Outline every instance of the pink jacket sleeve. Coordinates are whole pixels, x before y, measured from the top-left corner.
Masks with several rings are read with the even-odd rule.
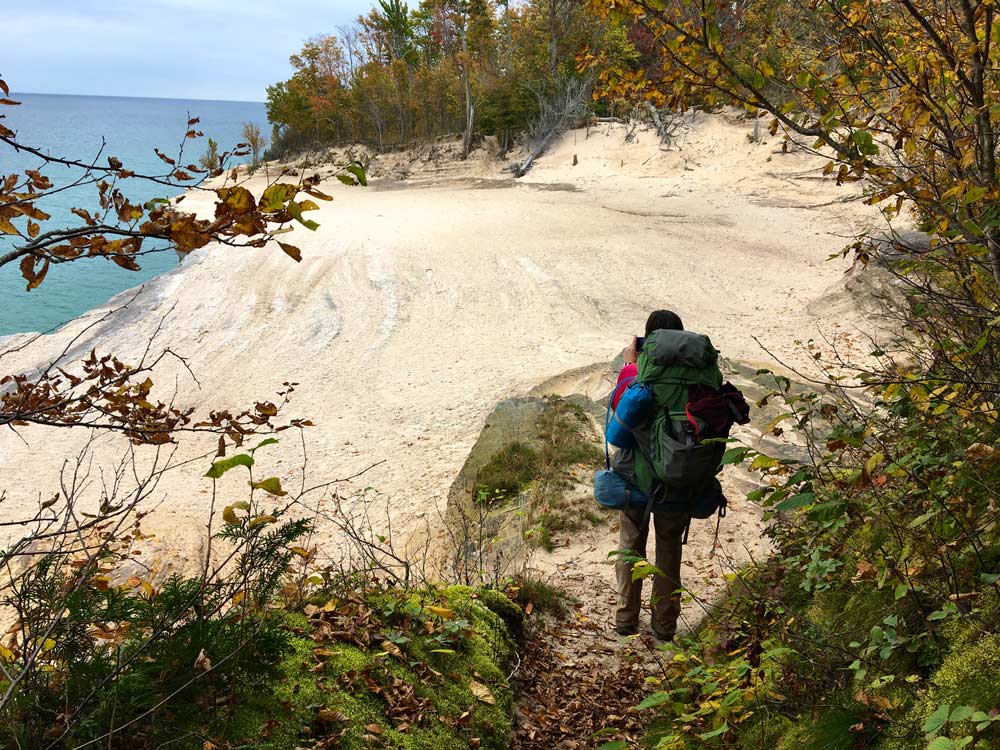
[[[611,404],[612,409],[616,409],[621,396],[628,387],[635,379],[637,375],[637,364],[633,363],[624,364],[624,366],[619,374],[616,386],[612,395]]]

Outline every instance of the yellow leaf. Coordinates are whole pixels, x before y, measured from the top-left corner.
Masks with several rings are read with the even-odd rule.
[[[56,641],[51,638],[46,638],[43,642],[42,647],[45,652],[50,651],[55,648],[57,644]]]
[[[868,474],[870,474],[884,461],[885,457],[884,453],[879,452],[872,455],[868,460],[865,467]]]
[[[275,516],[266,514],[257,517],[252,520],[249,525],[250,528],[254,528],[261,525],[277,521],[277,518]]]
[[[428,606],[424,609],[444,619],[452,619],[454,616],[454,611],[448,608],[432,606]]]

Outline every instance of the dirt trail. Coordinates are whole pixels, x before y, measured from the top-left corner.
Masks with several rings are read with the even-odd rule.
[[[157,378],[159,398],[188,404],[236,407],[269,397],[287,380],[299,383],[288,415],[311,418],[318,426],[306,433],[307,475],[318,483],[382,462],[350,487],[373,486],[388,500],[397,539],[404,539],[441,515],[449,488],[494,404],[557,373],[605,359],[640,327],[650,309],[670,305],[694,328],[708,332],[727,357],[763,360],[752,333],[780,355],[801,361],[794,340],[850,329],[857,319],[850,310],[831,322],[809,311],[838,282],[845,266],[824,261],[845,244],[844,229],[876,221],[873,211],[856,202],[842,203],[849,190],[815,178],[820,162],[804,154],[781,154],[779,142],[749,143],[749,125],[699,114],[690,119],[676,151],[662,152],[649,131],[626,144],[622,128],[570,132],[521,182],[503,176],[498,165],[479,162],[445,179],[376,184],[367,190],[332,187],[336,200],[312,215],[322,225],[314,234],[298,228],[292,240],[303,248],[300,265],[280,253],[213,248],[193,254],[178,270],[149,283],[128,307],[95,324],[106,306],[0,359],[3,372],[29,371],[52,359],[79,333],[69,355],[113,350],[122,358],[139,358],[153,334],[185,357],[198,382],[179,363],[167,364]],[[1,511],[6,518],[34,507],[58,486],[64,458],[82,451],[86,435],[29,428],[0,434],[0,487],[8,492]],[[146,521],[146,531],[158,532],[174,567],[195,560],[211,496],[202,461],[164,477],[151,500],[161,503]],[[102,435],[93,442],[89,496],[97,503],[106,473],[126,449],[121,439]],[[258,454],[262,471],[297,483],[304,459],[296,440]],[[243,497],[245,478],[225,478],[220,489],[229,501]],[[190,440],[178,461],[211,451],[213,441]],[[316,541],[335,555],[339,539],[325,527]],[[192,195],[188,206],[206,202]]]
[[[604,512],[605,524],[583,524],[553,536],[554,551],[534,550],[528,558],[527,575],[566,592],[574,604],[567,618],[533,617],[531,635],[516,676],[519,688],[515,727],[514,750],[532,750],[593,748],[610,741],[636,742],[647,728],[645,719],[633,709],[649,691],[645,678],[657,674],[672,652],[652,635],[648,608],[650,581],[644,584],[644,610],[638,637],[622,638],[614,629],[617,600],[611,551],[618,547],[618,513]],[[682,581],[685,591],[678,631],[681,636],[692,632],[727,586],[727,577],[752,561],[765,559],[770,550],[761,508],[745,499],[746,492],[759,484],[755,478],[739,467],[727,467],[721,478],[730,505],[725,519],[693,520],[682,563]],[[532,395],[600,401],[611,391],[615,367],[597,365],[554,377],[532,391]],[[763,435],[778,406],[753,409],[751,425],[736,428],[733,434],[744,444],[773,452],[779,443]],[[722,365],[726,378],[742,389],[749,399],[757,400],[769,385],[766,376],[755,376],[753,369],[728,361]],[[563,513],[593,509],[591,472],[574,470],[576,483],[560,504]],[[588,412],[600,412],[600,404],[591,402]],[[780,450],[795,450],[789,443],[782,443]],[[654,544],[650,538],[647,553],[651,558]],[[593,435],[599,438],[600,425]]]

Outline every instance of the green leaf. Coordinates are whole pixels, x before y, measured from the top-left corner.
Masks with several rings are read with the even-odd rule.
[[[210,478],[216,479],[220,478],[227,472],[237,466],[253,467],[254,461],[250,455],[244,454],[238,454],[228,458],[222,459],[214,462],[209,470],[204,476]]]
[[[949,723],[955,723],[967,720],[971,718],[975,714],[976,710],[975,708],[968,706],[957,706],[952,711],[948,719]]]
[[[608,742],[603,744],[599,746],[598,750],[627,750],[628,746],[626,742],[619,740]]]
[[[910,588],[905,584],[900,584],[895,587],[894,596],[895,600],[903,599],[907,594]]]
[[[279,497],[286,496],[288,493],[282,489],[280,479],[276,477],[271,477],[258,482],[249,482],[251,488],[260,490]]]
[[[943,704],[936,709],[928,718],[923,725],[922,730],[926,735],[931,735],[936,733],[948,722],[948,718],[952,707],[948,704]]]
[[[354,178],[349,175],[341,174],[335,175],[339,181],[344,184],[352,187],[358,185]]]
[[[729,727],[728,722],[724,722],[721,726],[710,732],[704,733],[699,735],[699,738],[704,741],[708,740],[721,735],[728,731]]]
[[[936,737],[931,741],[927,747],[927,750],[956,750],[957,746],[954,740],[946,737]]]
[[[879,153],[879,147],[875,145],[873,137],[871,133],[866,131],[855,131],[851,136],[854,143],[857,147],[860,154],[867,156],[875,155]]]
[[[814,502],[815,498],[814,493],[800,493],[789,498],[777,504],[774,508],[779,511],[787,511],[803,507]]]
[[[751,471],[764,470],[782,465],[778,459],[768,456],[762,454],[762,455],[757,456],[751,464],[750,469]]]
[[[300,205],[294,201],[290,201],[287,207],[288,213],[301,224],[312,231],[318,229],[319,225],[318,223],[309,219],[305,219],[302,214],[302,209]]]
[[[641,580],[654,575],[663,576],[664,574],[661,570],[643,558],[633,564],[632,577],[633,581]]]
[[[283,183],[277,183],[265,189],[258,204],[261,211],[271,213],[279,211],[284,208],[285,203],[296,195],[297,190],[294,186]]]
[[[982,573],[979,577],[980,581],[989,585],[996,584],[1000,578],[1000,574],[994,573]]]
[[[832,520],[843,515],[848,507],[845,503],[838,501],[828,501],[817,505],[810,509],[809,514],[810,518],[817,518],[821,517],[825,520]]]
[[[367,176],[360,164],[355,163],[346,167],[347,171],[351,173],[356,178],[358,183],[362,186],[367,186]]]
[[[657,692],[650,695],[639,704],[636,707],[637,710],[642,710],[660,705],[671,700],[671,694],[666,692]]]
[[[934,511],[930,511],[919,516],[908,524],[908,528],[913,529],[919,527],[938,514],[936,510]]]
[[[248,453],[252,455],[258,450],[264,447],[271,445],[277,444],[279,443],[278,439],[271,437],[273,438],[268,438],[259,443],[258,445],[253,448],[248,450]]]
[[[748,448],[733,448],[725,452],[722,461],[722,466],[742,463],[750,451]]]
[[[988,191],[986,187],[978,186],[969,189],[964,195],[962,201],[964,205],[980,201],[985,196]]]

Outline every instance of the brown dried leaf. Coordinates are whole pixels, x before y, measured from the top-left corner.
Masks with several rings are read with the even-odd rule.
[[[476,699],[489,705],[496,705],[496,700],[488,686],[475,680],[471,680],[469,686],[470,690]]]
[[[301,252],[299,248],[288,243],[278,242],[279,245],[284,252],[290,257],[297,262],[301,262],[302,258]]]

